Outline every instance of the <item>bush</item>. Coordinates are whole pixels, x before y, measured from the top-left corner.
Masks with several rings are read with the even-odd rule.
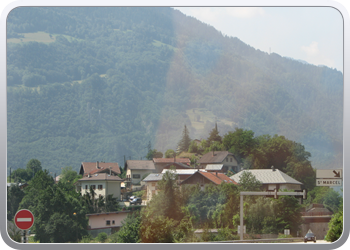
[[[118,236],[117,232],[115,233],[110,235],[109,239],[108,237],[108,242],[111,243],[117,243],[118,241]]]
[[[92,239],[92,237],[89,233],[88,235],[83,236],[80,242],[83,243],[90,243]]]
[[[108,233],[102,232],[98,234],[96,238],[97,241],[103,243],[107,240],[108,237],[107,234]]]

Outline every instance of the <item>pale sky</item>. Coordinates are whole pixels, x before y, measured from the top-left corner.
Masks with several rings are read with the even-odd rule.
[[[329,7],[182,7],[177,9],[184,13],[212,26],[226,35],[239,38],[243,42],[255,48],[265,52],[273,52],[285,57],[290,57],[295,59],[302,60],[315,65],[324,65],[338,70],[343,72],[343,22],[342,15],[336,9]]]

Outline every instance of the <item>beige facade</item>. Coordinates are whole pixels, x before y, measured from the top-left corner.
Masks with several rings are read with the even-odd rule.
[[[146,182],[147,192],[147,202],[149,202],[152,198],[152,196],[156,195],[158,193],[158,189],[157,185],[158,181],[148,181],[150,182]]]
[[[90,192],[90,187],[94,190],[96,198],[100,196],[106,197],[108,195],[114,195],[112,196],[118,199],[121,199],[121,185],[122,179],[121,179],[117,176],[111,176],[105,173],[100,173],[102,174],[96,174],[92,176],[88,176],[83,178],[79,180],[78,181],[76,185],[77,187],[77,191],[84,195],[88,192]]]
[[[132,212],[130,211],[118,211],[116,212],[103,213],[95,214],[89,214],[87,215],[89,219],[89,230],[100,229],[117,227],[121,227],[122,225],[122,221],[124,221],[127,217],[128,213]]]
[[[154,169],[127,169],[126,175],[131,177],[131,183],[135,185],[135,184],[139,184],[144,176],[147,174],[152,173],[156,172],[155,171]]]

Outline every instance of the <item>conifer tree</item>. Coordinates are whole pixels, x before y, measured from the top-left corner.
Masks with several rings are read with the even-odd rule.
[[[184,125],[184,129],[182,133],[182,137],[178,144],[178,151],[179,153],[183,152],[187,152],[189,148],[191,141],[190,137],[189,136],[189,132],[186,126],[187,125]]]

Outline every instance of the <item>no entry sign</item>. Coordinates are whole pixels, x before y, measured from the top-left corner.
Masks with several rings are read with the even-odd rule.
[[[22,230],[26,230],[32,227],[32,226],[34,222],[34,217],[30,210],[24,209],[19,211],[18,211],[15,216],[15,223],[18,228]]]

